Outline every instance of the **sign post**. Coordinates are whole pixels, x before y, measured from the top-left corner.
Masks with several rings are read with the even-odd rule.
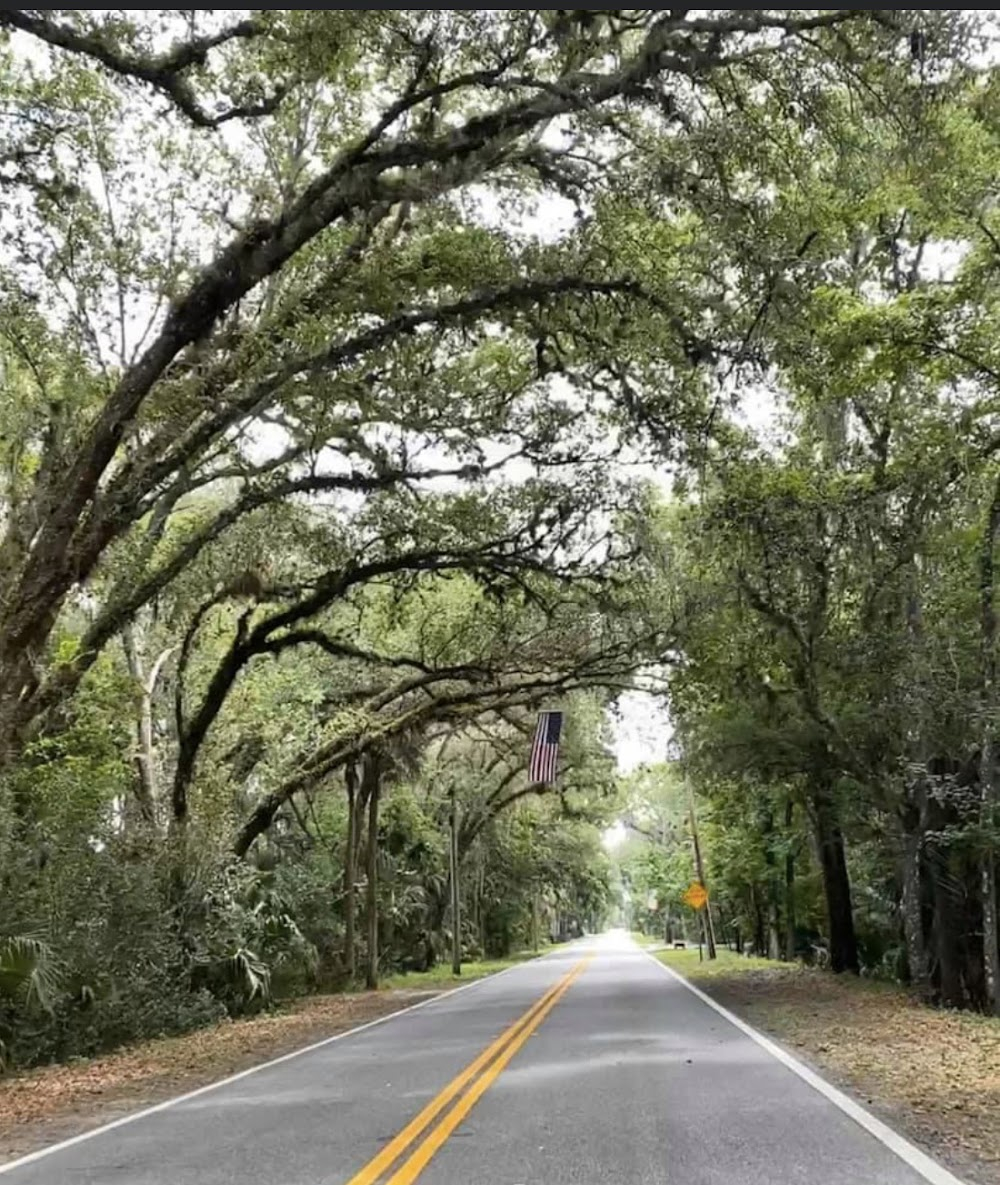
[[[708,894],[703,884],[695,880],[683,894],[683,901],[700,915],[708,903]],[[704,918],[699,916],[698,938],[699,950],[699,962],[703,961],[703,938],[702,929]],[[714,950],[710,944],[709,949],[709,958],[714,958]]]
[[[698,834],[694,795],[692,786],[689,778],[685,777],[688,791],[691,827],[694,851],[696,872],[700,886],[705,894],[705,899],[700,908],[704,907],[708,901],[708,895],[704,887],[705,881],[704,868]],[[707,950],[709,960],[714,960],[716,956],[715,938],[710,906],[704,915],[703,920]]]

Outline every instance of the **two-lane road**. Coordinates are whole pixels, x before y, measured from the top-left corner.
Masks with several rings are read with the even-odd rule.
[[[825,1093],[681,984],[624,937],[611,935],[573,946],[420,1007],[1,1170],[4,1185],[409,1185],[680,1185],[955,1185],[953,1178],[874,1122],[862,1127],[834,1090]]]

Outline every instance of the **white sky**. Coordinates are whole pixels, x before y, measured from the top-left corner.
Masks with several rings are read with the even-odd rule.
[[[620,697],[618,717],[615,721],[615,752],[620,773],[627,773],[644,764],[652,764],[665,760],[672,729],[666,704],[662,697],[639,691],[627,693]]]

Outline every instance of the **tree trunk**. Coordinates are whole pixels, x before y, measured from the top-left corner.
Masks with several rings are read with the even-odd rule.
[[[901,817],[902,841],[902,874],[901,911],[910,981],[922,998],[929,999],[931,994],[930,969],[924,933],[922,860],[924,835],[926,828],[925,812],[926,792],[923,784],[909,786]]]
[[[976,810],[967,810],[963,795],[930,794],[925,791],[921,807],[924,838],[922,868],[924,892],[929,888],[932,907],[931,946],[934,958],[934,973],[928,975],[936,1001],[948,1008],[962,1008],[968,1005],[971,991],[982,1003],[982,991],[967,974],[967,954],[973,934],[977,962],[982,965],[981,916],[976,908],[978,901],[978,861],[969,868],[961,846],[952,843],[951,834],[976,822]],[[947,776],[947,765],[943,762],[942,775]]]
[[[155,822],[158,793],[153,722],[153,696],[163,667],[174,651],[173,647],[162,650],[147,674],[141,649],[134,627],[129,626],[122,632],[122,643],[130,676],[132,680],[136,712],[135,726],[136,748],[135,762],[137,771],[136,800],[140,817],[147,825]]]
[[[379,949],[389,952],[393,951],[396,939],[394,914],[395,910],[395,887],[390,883],[389,894],[389,912],[380,926],[380,933],[378,937]]]
[[[751,887],[750,893],[752,913],[754,924],[754,954],[758,957],[763,957],[766,951],[766,933],[764,913],[760,905],[759,898],[755,888]]]
[[[345,768],[345,781],[348,808],[347,831],[344,861],[344,941],[343,962],[345,977],[352,982],[356,975],[356,904],[355,887],[357,878],[356,867],[356,837],[358,828],[357,811],[357,768],[352,764]]]
[[[716,903],[715,907],[717,923],[716,932],[721,942],[724,942],[727,948],[731,949],[730,929],[727,915],[721,905]]]
[[[830,949],[830,967],[836,973],[849,972],[857,974],[860,968],[853,918],[851,890],[847,867],[844,842],[831,789],[824,778],[814,789],[815,826],[828,918]]]
[[[779,961],[782,955],[781,932],[781,922],[778,901],[772,896],[769,913],[768,936],[768,958],[774,961]]]
[[[970,881],[968,867],[964,878],[967,888],[963,911],[962,976],[967,1006],[981,1012],[987,1007],[985,977],[981,939],[982,929],[982,918],[981,903],[979,899],[978,868],[976,868],[974,881]]]
[[[925,695],[918,692],[915,719],[911,721],[907,747],[907,760],[920,771],[905,784],[901,813],[902,842],[901,910],[910,981],[922,998],[929,1001],[932,995],[931,972],[924,927],[924,842],[927,831],[928,797],[928,722]],[[924,636],[919,562],[915,557],[910,567],[910,583],[906,603],[907,631],[911,647],[912,681],[918,687],[927,680],[924,650]]]
[[[984,965],[988,1006],[993,1015],[1000,1015],[1000,938],[997,915],[997,877],[995,845],[991,840],[992,829],[997,825],[998,788],[995,734],[997,668],[996,653],[997,622],[994,601],[995,549],[1000,527],[1000,479],[998,477],[983,538],[980,562],[981,642],[981,707],[982,733],[980,775],[981,801],[981,819],[987,838],[982,856],[981,885],[983,920]]]
[[[939,983],[939,1000],[942,1007],[958,1009],[965,1007],[965,994],[963,978],[962,913],[950,887],[939,878],[935,878],[934,894],[935,904],[934,931]]]
[[[141,819],[147,823],[152,823],[155,816],[155,802],[156,796],[151,699],[147,691],[146,674],[135,632],[132,627],[127,627],[122,633],[122,644],[132,684],[136,712],[135,727],[136,751],[135,760],[137,779],[135,799]],[[126,823],[132,811],[126,810]]]
[[[785,859],[785,956],[788,962],[794,962],[796,949],[795,871],[795,858],[791,844],[794,821],[794,802],[790,797],[786,804],[785,817],[785,830],[787,847]]]
[[[484,908],[485,886],[485,861],[480,866],[477,896],[478,920],[480,939],[480,945],[483,958],[487,957],[487,945],[486,912]]]
[[[767,809],[761,822],[761,828],[764,841],[765,862],[768,868],[767,943],[767,957],[775,961],[781,958],[781,930],[779,876],[775,854],[773,849],[774,827],[773,811]]]
[[[371,991],[378,987],[378,968],[379,964],[378,941],[378,892],[377,869],[378,841],[378,812],[381,780],[377,757],[370,755],[366,759],[366,780],[370,777],[370,789],[368,799],[368,813],[366,911],[367,929],[367,962],[366,985]]]

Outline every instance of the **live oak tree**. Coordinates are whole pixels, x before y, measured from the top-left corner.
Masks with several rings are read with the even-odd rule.
[[[536,13],[257,13],[228,25],[198,14],[158,14],[144,20],[15,9],[1,18],[10,33],[4,179],[17,215],[5,263],[6,337],[26,405],[2,548],[0,750],[14,755],[41,717],[69,696],[92,657],[208,543],[262,503],[331,489],[364,492],[420,477],[416,443],[444,445],[458,474],[483,461],[458,441],[463,424],[439,423],[439,403],[465,381],[481,390],[483,355],[499,348],[498,365],[514,368],[493,415],[475,398],[469,434],[505,435],[508,401],[531,384],[527,345],[536,356],[536,383],[553,367],[599,380],[635,412],[635,385],[624,371],[653,337],[661,383],[700,350],[701,306],[679,308],[668,283],[637,285],[626,266],[638,243],[618,233],[620,162],[658,126],[696,151],[701,138],[691,116],[717,77],[779,60],[772,33],[789,35],[779,57],[821,73],[868,54],[874,62],[899,41],[883,14],[722,12],[708,16],[638,10],[556,19]],[[550,248],[482,221],[468,207],[486,181],[501,211],[553,194],[580,204],[576,227]],[[65,602],[124,550],[130,559],[128,575],[112,590],[73,661],[50,668],[46,650]],[[181,548],[163,551],[162,527],[189,496],[226,478],[240,491]],[[669,426],[683,382],[641,407],[641,417]],[[611,328],[593,329],[598,308],[618,300]],[[405,439],[378,434],[404,410]],[[551,455],[556,424],[531,445]],[[275,427],[262,457],[261,425]],[[670,198],[683,202],[686,189],[679,177]]]
[[[311,741],[308,750],[290,762],[293,771],[260,800],[238,835],[237,850],[242,855],[293,799],[356,765],[366,750],[403,737],[432,737],[440,727],[454,728],[504,709],[512,712],[589,688],[612,694],[629,686],[637,666],[659,654],[669,643],[669,627],[656,600],[660,582],[654,567],[637,554],[628,559],[628,571],[616,575],[607,568],[596,588],[583,579],[568,583],[536,578],[505,592],[495,584],[483,589],[467,577],[418,582],[395,608],[386,609],[385,597],[398,595],[386,584],[374,602],[362,597],[356,604],[352,633],[359,641],[339,644],[333,631],[313,637],[320,649],[346,661],[354,670],[342,694],[330,696],[325,735]],[[527,744],[511,765],[510,774],[521,773]],[[391,630],[383,625],[386,611],[396,623]]]
[[[810,170],[795,171],[764,224],[806,244],[762,312],[772,323],[768,387],[781,414],[772,433],[730,426],[705,467],[701,505],[677,520],[689,626],[682,629],[674,698],[707,777],[737,778],[747,795],[771,784],[771,821],[780,819],[782,799],[797,795],[810,817],[826,888],[832,963],[843,970],[859,962],[849,864],[872,893],[870,852],[876,852],[884,931],[904,944],[908,973],[925,994],[953,1006],[996,1006],[996,929],[993,650],[996,419],[990,331],[996,254],[990,171],[995,152],[993,78],[986,76],[915,94],[914,123],[855,128]],[[793,140],[781,143],[783,158],[797,151]]]
[[[590,625],[580,626],[587,593],[580,589],[547,589],[537,580],[498,599],[496,588],[484,593],[470,576],[435,576],[403,589],[388,583],[365,593],[352,604],[351,645],[336,641],[345,624],[343,613],[310,638],[325,665],[315,672],[323,685],[340,689],[323,695],[330,716],[299,756],[293,751],[283,771],[280,749],[253,749],[251,764],[235,776],[246,779],[251,769],[259,790],[275,787],[262,797],[237,839],[238,851],[269,860],[288,843],[281,837],[302,832],[314,843],[320,827],[309,822],[339,800],[346,806],[343,835],[343,966],[349,974],[354,969],[356,946],[356,883],[365,880],[366,963],[369,980],[377,976],[384,853],[379,841],[381,802],[390,810],[399,790],[417,775],[430,800],[422,810],[440,833],[447,830],[448,784],[464,778],[464,761],[487,764],[460,795],[459,857],[463,862],[498,816],[526,800],[543,794],[608,796],[609,770],[596,777],[577,767],[575,744],[586,750],[601,733],[601,704],[628,681],[640,653],[653,653],[664,644],[641,595],[625,589],[615,595],[616,616],[602,620],[592,607]],[[534,787],[525,777],[535,706],[553,701],[573,705],[558,787]],[[423,887],[422,932],[438,934],[446,911],[441,880]],[[599,698],[588,713],[576,688],[591,688]],[[626,626],[628,603],[633,607],[634,624]]]

